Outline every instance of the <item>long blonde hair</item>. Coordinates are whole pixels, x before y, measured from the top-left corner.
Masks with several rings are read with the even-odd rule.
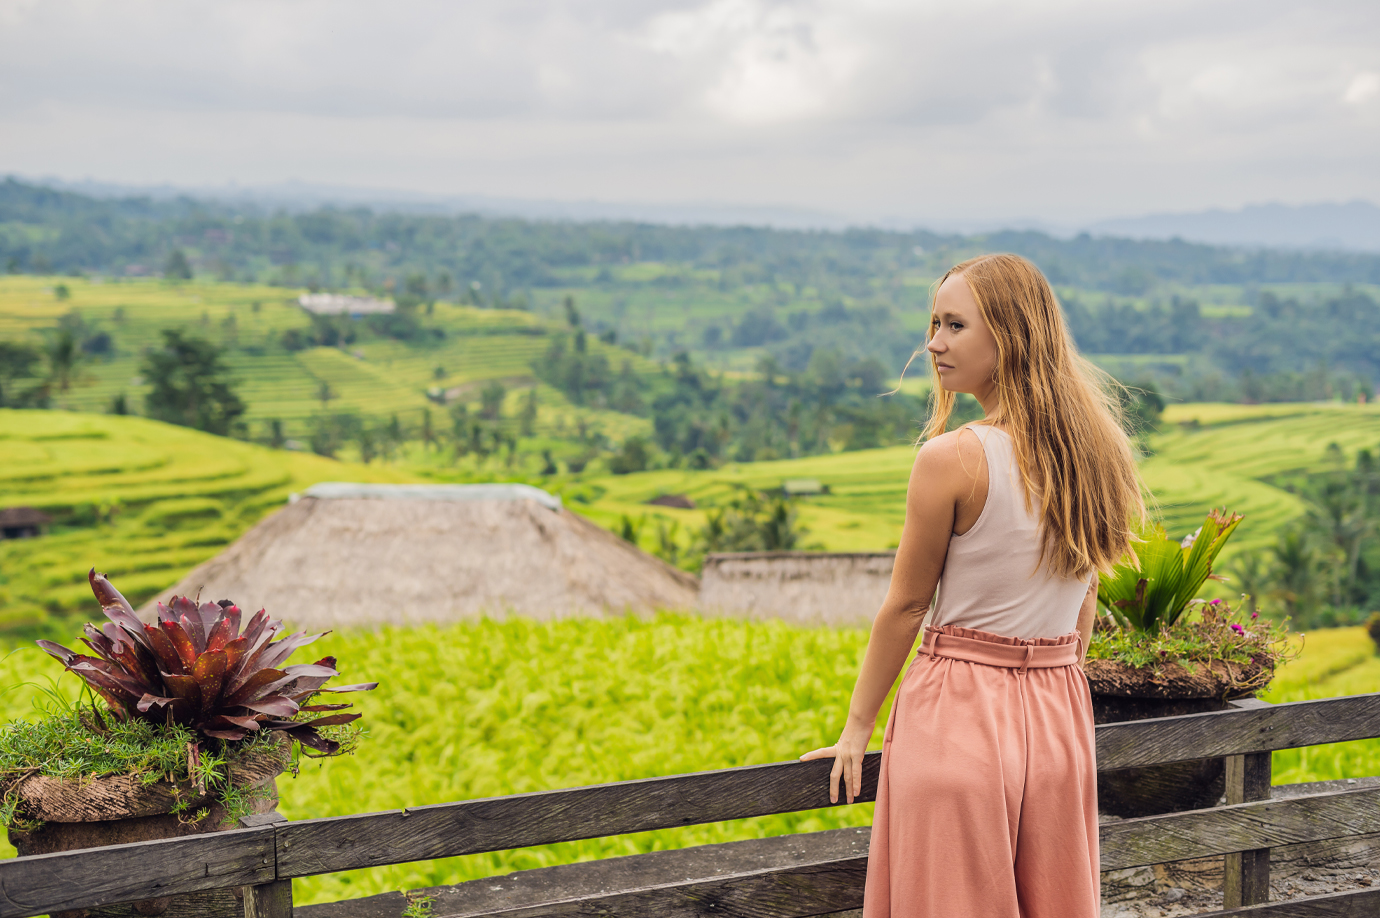
[[[989,254],[953,266],[935,286],[934,293],[949,278],[959,274],[967,284],[996,342],[998,356],[994,375],[1000,403],[988,422],[1000,423],[1012,438],[1016,461],[1027,492],[1028,507],[1032,496],[1038,499],[1042,536],[1042,555],[1051,572],[1061,576],[1086,576],[1093,568],[1105,573],[1130,549],[1132,525],[1143,524],[1146,514],[1135,457],[1124,429],[1124,417],[1116,391],[1119,383],[1079,355],[1054,294],[1044,276],[1032,262],[1012,254]],[[954,394],[938,384],[937,359],[931,354],[930,416],[921,440],[944,433],[954,405]],[[926,337],[927,344],[935,330],[932,322]]]

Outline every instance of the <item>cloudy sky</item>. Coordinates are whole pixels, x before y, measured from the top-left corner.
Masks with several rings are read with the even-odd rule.
[[[573,0],[369,0],[0,0],[0,173],[141,184],[252,185],[290,180],[412,191],[578,201],[768,205],[818,210],[856,218],[948,222],[1033,219],[1055,223],[1263,202],[1380,201],[1380,2],[1254,0]]]

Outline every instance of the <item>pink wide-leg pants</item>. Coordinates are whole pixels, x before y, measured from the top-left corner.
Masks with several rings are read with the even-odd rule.
[[[1089,685],[1077,661],[1081,647],[1077,633],[1027,641],[974,629],[946,626],[927,629],[922,647],[899,687],[885,734],[868,865],[863,918],[1098,918],[1100,897],[1094,732]]]

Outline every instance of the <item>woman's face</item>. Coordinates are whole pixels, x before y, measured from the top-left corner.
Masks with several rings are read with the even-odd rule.
[[[982,317],[978,306],[967,283],[960,273],[946,279],[937,292],[931,318],[931,337],[926,349],[936,358],[940,383],[946,390],[973,394],[986,406],[987,398],[995,389],[994,375],[998,357],[995,339]]]

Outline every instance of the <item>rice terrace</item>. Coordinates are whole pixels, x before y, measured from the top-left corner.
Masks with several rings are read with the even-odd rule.
[[[160,865],[169,894],[240,910],[287,902],[302,913],[367,915],[628,913],[636,908],[700,915],[720,900],[746,914],[786,888],[803,890],[781,916],[856,910],[873,803],[827,806],[819,764],[791,761],[832,739],[846,709],[875,608],[826,611],[807,622],[710,603],[712,579],[736,563],[748,591],[822,590],[828,552],[836,596],[874,592],[899,541],[929,380],[900,369],[925,334],[929,284],[971,252],[1006,247],[1046,262],[1082,351],[1117,380],[1157,524],[1145,537],[1188,559],[1196,536],[1221,548],[1170,623],[1118,658],[1119,606],[1106,599],[1090,662],[1249,674],[1192,709],[1098,722],[1103,775],[1223,761],[1210,804],[1102,818],[1104,916],[1178,915],[1313,896],[1365,895],[1380,878],[1380,469],[1380,258],[1009,234],[827,233],[322,212],[279,215],[106,201],[9,182],[0,192],[0,247],[28,253],[0,282],[0,513],[13,513],[0,549],[1,814],[26,856],[6,845],[4,884],[26,863],[79,864],[59,846],[43,850],[35,779],[173,787],[157,817],[194,858],[277,858],[216,877]],[[196,695],[215,738],[273,729],[301,742],[274,782],[236,785],[237,747],[128,738],[58,659],[106,608],[113,629],[158,620],[157,602],[200,593],[186,647],[169,645],[172,686],[201,667],[224,667]],[[233,671],[224,647],[268,638],[260,606],[291,631],[330,631],[295,659],[295,678]],[[301,702],[255,713],[211,715],[217,699],[276,677],[298,687]],[[1282,335],[1310,315],[1340,334],[1301,357],[1281,349]],[[73,214],[113,227],[91,250],[42,248],[31,239],[74,239]],[[128,880],[126,901],[158,902],[157,886]],[[143,219],[163,227],[175,246],[142,242]],[[962,400],[954,423],[978,418],[976,402]],[[206,830],[212,812],[241,834]],[[83,877],[82,896],[116,895]],[[266,257],[270,236],[292,251]],[[111,635],[87,630],[93,652]]]

